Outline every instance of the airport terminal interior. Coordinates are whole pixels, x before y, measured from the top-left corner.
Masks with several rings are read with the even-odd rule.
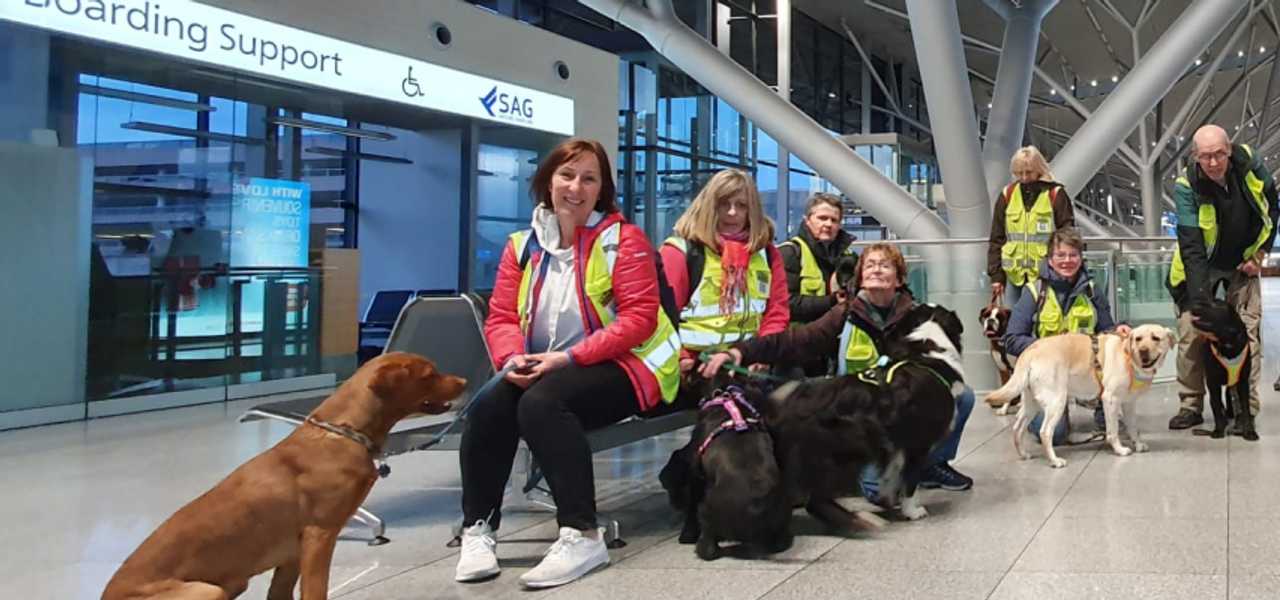
[[[274,487],[202,497],[239,467],[305,436],[351,451],[378,479],[338,534],[326,577],[311,554],[301,560],[301,585],[270,598],[547,598],[1268,599],[1280,597],[1280,412],[1280,197],[1270,175],[1280,166],[1280,5],[1272,0],[281,0],[16,0],[0,4],[0,237],[6,284],[0,291],[0,425],[1,598],[151,598],[125,581],[151,572],[191,586],[164,598],[235,598],[210,567],[245,563],[206,549],[225,541],[251,555],[271,527],[232,513]],[[702,398],[678,372],[756,337],[794,336],[830,307],[847,306],[838,354],[809,365],[779,365],[734,376],[779,390],[843,384],[887,397],[898,365],[951,392],[929,459],[959,438],[955,455],[915,471],[900,458],[913,424],[885,425],[876,465],[839,454],[776,462],[786,478],[842,463],[850,492],[835,500],[864,524],[840,529],[793,501],[790,545],[776,553],[724,543],[719,559],[700,559],[659,475],[708,410],[736,405],[712,440],[761,433],[783,448],[786,405],[757,420],[720,389]],[[577,402],[603,371],[581,361],[586,352],[645,407],[550,442],[591,466],[600,541],[565,524],[567,454],[521,441],[502,500],[503,527],[490,533],[464,522],[464,468],[505,445],[470,417],[473,400],[554,381]],[[1092,398],[1063,398],[1073,436],[1055,447],[1064,464],[1053,469],[1039,438],[983,400],[1004,381],[1060,359],[1090,384],[1136,396],[1116,442],[1147,448],[1122,457],[1094,421]],[[319,404],[361,385],[387,406],[417,382],[366,383],[392,351],[415,352],[467,382],[446,413],[408,416],[375,443],[355,425],[329,423]],[[1259,408],[1216,439],[1212,407],[1187,409],[1188,363],[1232,379],[1246,363],[1254,382],[1237,385]],[[901,340],[858,342],[866,326],[893,338],[894,302],[954,310],[963,334],[936,317],[907,336],[933,353],[888,356]],[[1060,332],[1100,333],[1076,355],[1001,355],[1013,327],[1046,345]],[[1201,291],[1250,332],[1242,356],[1223,358],[1230,330],[1188,318]],[[631,227],[612,227],[613,214],[565,224],[581,189],[596,189]],[[548,563],[589,547],[609,562],[548,579]],[[922,479],[915,498],[879,499],[864,465],[887,481]],[[641,321],[651,338],[605,357],[602,340]],[[465,560],[492,551],[502,572],[464,575]],[[268,598],[271,571],[251,574],[242,598]],[[698,215],[711,215],[709,250],[691,252]],[[1140,335],[1153,330],[1167,352],[1149,366]],[[749,236],[768,219],[781,260]],[[657,292],[656,318],[634,319],[638,296]],[[551,305],[583,322],[563,340]],[[1015,309],[996,335],[984,316],[997,307]],[[548,231],[591,243],[545,248]],[[875,269],[896,273],[884,305]],[[804,319],[797,307],[820,296],[823,311]],[[300,529],[286,546],[309,547],[312,531]],[[585,375],[564,386],[553,367]],[[334,455],[302,452],[300,465]],[[747,184],[716,197],[725,180]]]

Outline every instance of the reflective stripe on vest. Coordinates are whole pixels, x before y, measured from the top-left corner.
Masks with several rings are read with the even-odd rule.
[[[795,245],[800,252],[801,266],[799,278],[799,295],[820,297],[828,295],[828,283],[825,279],[813,253],[810,247],[800,236],[790,238],[787,243]]]
[[[846,320],[840,339],[839,354],[840,360],[837,361],[837,375],[844,375],[850,373],[858,373],[875,366],[880,357],[879,352],[869,334]]]
[[[599,234],[589,252],[578,284],[600,320],[599,328],[608,327],[616,317],[616,305],[613,298],[613,270],[616,265],[622,223],[614,223]],[[657,308],[657,327],[647,340],[630,350],[655,377],[659,385],[663,402],[670,403],[675,400],[679,381],[679,353],[681,342],[676,329],[658,303]],[[539,292],[541,276],[534,276],[535,268],[541,270],[546,262],[530,257],[523,270],[517,296],[517,312],[519,316],[521,333],[525,336],[526,346],[531,332],[530,322],[536,309],[536,293]],[[510,239],[517,258],[521,257],[530,238],[530,230],[524,230],[511,234]]]
[[[1002,267],[1010,284],[1016,287],[1035,282],[1040,264],[1048,253],[1048,240],[1054,229],[1053,209],[1050,195],[1054,188],[1048,188],[1038,194],[1030,210],[1026,210],[1019,183],[1015,183],[1007,188],[1009,198],[1005,214],[1006,241],[1001,250]]]
[[[1250,259],[1260,248],[1270,234],[1274,226],[1270,218],[1264,191],[1265,183],[1250,170],[1245,173],[1244,182],[1255,207],[1262,218],[1262,225],[1258,237],[1244,252],[1242,260]],[[1215,206],[1210,202],[1199,205],[1197,217],[1198,225],[1202,232],[1206,247],[1206,255],[1212,260],[1219,232]],[[1181,258],[1180,249],[1176,248],[1169,274],[1169,282],[1172,287],[1177,287],[1185,281],[1185,266]],[[1176,185],[1191,187],[1184,170],[1184,175],[1176,179]],[[1252,151],[1249,146],[1243,145],[1246,155],[1252,159]]]
[[[694,350],[718,349],[754,336],[759,330],[767,304],[771,287],[772,272],[768,263],[767,249],[762,249],[750,257],[747,270],[747,297],[739,297],[732,311],[728,314],[722,314],[719,304],[723,275],[720,255],[708,246],[703,248],[705,261],[700,281],[695,285],[690,281],[692,291],[688,304],[681,312],[680,338],[685,347]],[[680,249],[687,249],[687,242],[670,240],[665,241]]]
[[[1037,339],[1069,332],[1091,334],[1095,332],[1097,324],[1096,311],[1091,300],[1084,294],[1076,296],[1065,316],[1055,294],[1050,290],[1045,292],[1044,302],[1037,316]],[[1034,299],[1040,292],[1037,286],[1031,286],[1030,289]]]

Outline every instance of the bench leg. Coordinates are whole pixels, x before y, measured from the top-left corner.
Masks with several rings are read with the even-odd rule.
[[[604,540],[608,548],[613,549],[623,548],[627,545],[626,541],[622,539],[620,531],[620,524],[616,519],[608,518],[602,518],[598,521],[605,527]]]
[[[385,523],[381,518],[361,506],[352,517],[352,520],[361,523],[370,529],[371,533],[371,538],[368,543],[371,546],[378,546],[388,543],[389,539],[384,536],[385,532]]]

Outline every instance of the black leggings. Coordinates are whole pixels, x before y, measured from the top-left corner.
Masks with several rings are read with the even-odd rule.
[[[611,361],[590,366],[570,365],[545,375],[526,390],[504,380],[495,385],[489,393],[473,400],[461,442],[460,457],[463,490],[462,505],[466,527],[484,518],[495,531],[500,524],[503,493],[511,472],[519,438],[523,437],[548,482],[557,507],[557,521],[560,526],[589,530],[597,527],[592,459],[585,432],[617,422],[636,413],[638,404],[631,382],[621,367]]]

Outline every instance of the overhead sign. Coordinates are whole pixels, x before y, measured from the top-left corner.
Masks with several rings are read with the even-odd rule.
[[[0,1],[0,19],[266,76],[431,109],[567,135],[574,134],[574,103],[571,99],[343,41],[187,0],[167,0],[163,3],[132,0],[5,0]]]

